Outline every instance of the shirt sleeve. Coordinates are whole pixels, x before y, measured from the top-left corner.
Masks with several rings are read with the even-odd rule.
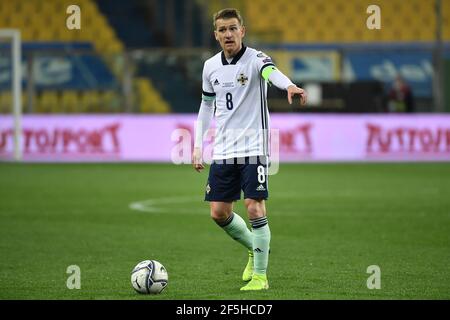
[[[271,58],[264,53],[260,51],[256,56],[256,65],[258,69],[258,71],[261,77],[263,77],[263,73],[266,68],[271,66],[273,67],[275,66]]]
[[[216,95],[213,88],[209,78],[209,74],[207,65],[206,62],[203,69],[202,78],[202,100],[205,101],[211,101],[215,100]]]
[[[274,66],[270,66],[264,70],[263,78],[270,83],[274,85],[280,89],[287,90],[289,86],[294,85],[290,79],[280,71],[276,68]]]
[[[257,64],[259,71],[261,77],[265,80],[271,85],[273,84],[280,89],[286,90],[288,86],[293,85],[290,79],[277,69],[273,62],[271,58],[262,52],[257,53]]]
[[[206,101],[202,100],[199,111],[197,119],[195,126],[195,134],[194,147],[202,149],[204,135],[210,126],[211,121],[214,113],[213,101]]]

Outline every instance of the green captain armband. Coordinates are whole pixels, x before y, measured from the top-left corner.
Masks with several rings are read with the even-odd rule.
[[[270,84],[269,77],[277,68],[273,65],[269,65],[265,67],[263,67],[261,74],[264,80],[268,81]]]

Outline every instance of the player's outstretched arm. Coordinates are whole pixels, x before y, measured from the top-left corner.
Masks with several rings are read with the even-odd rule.
[[[300,95],[300,105],[305,105],[307,101],[307,94],[305,90],[296,86],[290,79],[274,66],[267,66],[262,73],[263,78],[270,83],[283,90],[283,89],[287,91],[287,97],[289,104],[292,104],[292,99],[296,94]]]

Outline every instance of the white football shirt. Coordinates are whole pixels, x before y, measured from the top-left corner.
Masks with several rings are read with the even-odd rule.
[[[274,65],[270,57],[259,51],[243,45],[240,51],[231,62],[227,61],[222,51],[206,61],[203,68],[202,87],[204,100],[215,100],[215,110],[216,130],[213,156],[214,160],[253,156],[269,156],[269,116],[267,102],[267,84],[261,75],[264,68]]]

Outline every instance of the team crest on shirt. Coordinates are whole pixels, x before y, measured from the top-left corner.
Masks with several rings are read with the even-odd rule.
[[[237,79],[238,82],[243,86],[247,83],[248,79],[247,75],[246,77],[242,72]]]

